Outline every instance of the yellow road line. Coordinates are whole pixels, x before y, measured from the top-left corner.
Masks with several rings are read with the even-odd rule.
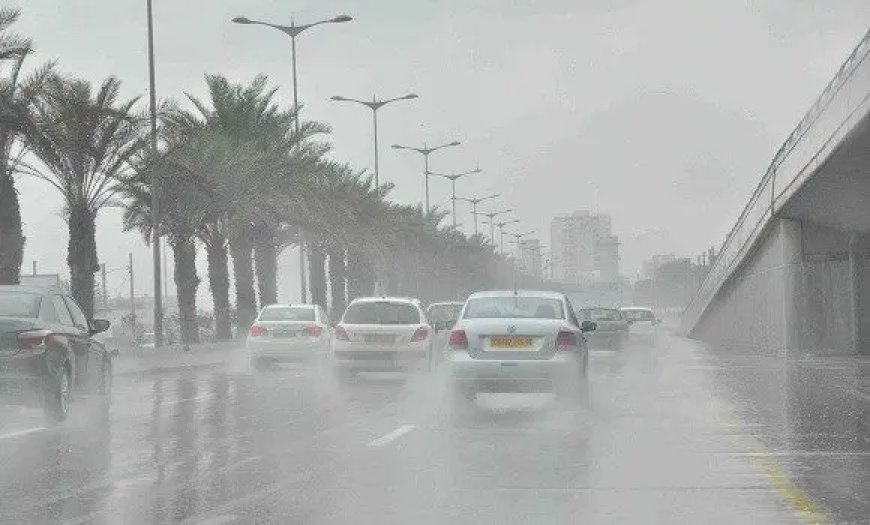
[[[740,424],[733,421],[725,425],[742,447],[749,449],[752,455],[748,456],[757,469],[766,477],[769,484],[777,491],[787,504],[799,517],[803,523],[810,525],[827,525],[829,521],[820,507],[814,503],[810,497],[799,487],[794,483],[778,462],[773,459],[769,451],[757,439],[748,437],[742,430]]]

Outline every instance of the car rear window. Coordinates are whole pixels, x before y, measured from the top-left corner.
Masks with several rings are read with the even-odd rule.
[[[431,320],[435,321],[456,320],[460,315],[463,305],[431,305],[428,311],[429,316]]]
[[[597,308],[590,309],[581,309],[578,313],[578,317],[582,320],[587,320],[596,322],[621,321],[624,319],[621,312],[617,309]]]
[[[379,324],[390,325],[413,324],[420,324],[420,316],[418,310],[412,305],[405,303],[381,302],[362,302],[351,304],[347,309],[343,318],[343,323],[350,324]]]
[[[33,318],[38,318],[41,300],[41,295],[33,293],[16,291],[0,291],[0,316],[10,317]]]
[[[519,318],[542,319],[565,319],[564,310],[562,300],[544,297],[509,296],[507,297],[483,297],[470,299],[465,309],[464,318],[469,319],[484,319]]]
[[[655,318],[651,311],[646,310],[628,309],[622,311],[623,315],[627,320],[634,321],[651,321],[655,320]]]
[[[259,316],[259,321],[304,321],[313,322],[315,319],[315,313],[313,308],[305,307],[266,307]]]

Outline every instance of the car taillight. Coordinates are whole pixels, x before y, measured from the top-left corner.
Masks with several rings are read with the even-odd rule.
[[[417,329],[411,338],[411,342],[417,342],[422,341],[427,339],[429,330],[428,327],[423,326]]]
[[[468,342],[466,334],[464,330],[458,329],[450,331],[449,342],[449,347],[456,349],[462,349],[467,348]]]
[[[252,325],[249,331],[250,335],[255,337],[259,336],[263,336],[267,334],[268,332],[266,328],[258,325]]]
[[[337,340],[344,341],[349,341],[349,338],[347,333],[344,327],[337,325],[335,328],[335,337]]]
[[[47,347],[51,344],[52,333],[48,330],[35,330],[19,333],[18,336],[18,341],[19,349],[24,350],[29,350]]]
[[[310,337],[320,337],[323,331],[322,327],[314,325],[315,326],[309,326],[303,329],[303,335]]]
[[[558,347],[577,347],[577,336],[573,332],[567,331],[559,331],[556,342]]]

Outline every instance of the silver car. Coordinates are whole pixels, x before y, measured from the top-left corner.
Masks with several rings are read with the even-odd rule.
[[[290,362],[313,361],[326,357],[329,350],[331,335],[328,319],[319,306],[309,304],[287,305],[273,304],[264,307],[251,327],[247,339],[247,347],[252,365],[257,366],[266,361],[279,361]]]
[[[451,331],[447,348],[446,363],[455,403],[471,405],[479,392],[552,392],[568,403],[579,403],[583,396],[587,374],[588,354],[583,333],[596,329],[593,322],[579,323],[569,299],[562,293],[531,291],[493,291],[472,294],[466,302],[459,319]]]

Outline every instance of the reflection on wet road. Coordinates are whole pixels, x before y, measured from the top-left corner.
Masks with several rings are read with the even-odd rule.
[[[590,362],[593,397],[590,409],[568,414],[551,405],[547,396],[480,396],[476,413],[457,420],[448,414],[438,376],[365,375],[343,384],[318,367],[286,366],[250,373],[240,351],[227,352],[224,366],[161,370],[117,378],[110,420],[82,407],[61,427],[45,428],[37,412],[3,409],[0,419],[0,523],[253,523],[677,523],[810,523],[826,515],[829,522],[867,523],[870,461],[867,400],[862,389],[867,373],[850,362],[840,367],[787,366],[771,360],[703,349],[680,338],[663,337],[653,349],[636,344],[620,352],[593,352]]]

